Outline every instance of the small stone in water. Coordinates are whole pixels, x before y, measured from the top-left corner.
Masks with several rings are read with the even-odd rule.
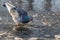
[[[55,35],[55,38],[60,38],[60,35]]]
[[[34,14],[36,15],[33,15],[33,17],[38,17],[38,14]]]
[[[52,35],[45,35],[45,37],[50,37]]]
[[[56,14],[51,14],[54,15]]]
[[[37,40],[39,38],[31,38],[28,40]]]
[[[1,16],[0,18],[0,22],[2,20]]]
[[[50,23],[46,21],[41,23],[46,26],[46,25],[51,26],[51,23]]]
[[[15,40],[24,40],[21,38],[15,37]]]

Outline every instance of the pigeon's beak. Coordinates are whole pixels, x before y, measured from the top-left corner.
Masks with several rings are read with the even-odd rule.
[[[6,7],[6,5],[4,4],[1,6]]]

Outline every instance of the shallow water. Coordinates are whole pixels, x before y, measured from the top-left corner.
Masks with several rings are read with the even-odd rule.
[[[32,1],[32,0],[0,0],[0,31],[2,31],[2,33],[7,32],[8,33],[3,35],[3,37],[1,38],[1,40],[5,40],[5,39],[8,40],[10,38],[11,40],[14,40],[18,38],[21,38],[25,40],[35,40],[35,39],[38,40],[38,39],[41,39],[41,40],[55,40],[55,35],[60,35],[60,0],[53,0],[49,3],[49,6],[48,6],[48,4],[47,4],[48,2],[46,2],[45,0],[34,0]],[[24,9],[25,10],[29,13],[29,15],[31,15],[34,16],[34,19],[35,21],[29,25],[26,26],[26,30],[24,29],[24,30],[21,30],[22,32],[19,33],[19,32],[14,32],[14,31],[12,31],[12,28],[15,27],[13,26],[14,24],[13,20],[12,19],[9,13],[8,13],[7,9],[2,6],[2,4],[3,4],[8,1],[8,2],[12,2],[12,4],[14,4],[14,5],[18,6]],[[11,34],[9,34],[10,32],[12,32]],[[6,35],[5,37],[4,35]],[[13,38],[11,36],[13,36]],[[29,34],[29,33],[31,33]],[[47,5],[46,4],[47,4]],[[49,7],[50,6],[50,7]],[[1,33],[0,33],[1,34]],[[26,34],[27,33],[27,34]],[[8,35],[7,34],[8,34]],[[10,37],[9,37],[10,36]],[[11,37],[11,38],[10,37]],[[34,39],[33,39],[34,38]]]

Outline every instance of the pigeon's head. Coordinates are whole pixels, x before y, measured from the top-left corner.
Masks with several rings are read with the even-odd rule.
[[[1,6],[6,7],[6,5],[4,4]]]
[[[6,7],[8,9],[9,13],[11,9],[15,7],[15,6],[10,3],[6,2],[7,3],[3,4],[3,7]]]

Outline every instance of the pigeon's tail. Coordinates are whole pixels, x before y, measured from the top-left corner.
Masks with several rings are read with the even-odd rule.
[[[33,19],[33,17],[32,16],[28,16],[30,21],[34,20]]]

